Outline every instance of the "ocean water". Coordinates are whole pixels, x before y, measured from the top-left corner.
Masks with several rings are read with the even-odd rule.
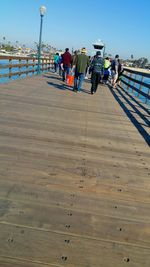
[[[144,103],[148,104],[149,106],[150,104],[150,100],[145,100],[147,99],[144,96],[133,90],[133,89],[122,83],[124,89],[126,90],[134,96],[138,98]],[[150,89],[146,87],[142,86],[141,89],[141,91],[147,94],[150,93]],[[130,85],[134,86],[138,89],[140,89],[140,84],[135,83],[132,81],[130,81]],[[137,81],[142,81],[142,76],[140,75],[136,75],[136,74],[132,76],[133,78],[139,80]],[[144,77],[143,82],[145,82],[145,83],[150,85],[150,77]],[[122,77],[122,81],[123,80],[127,82],[130,80],[124,77]],[[145,102],[147,101],[147,103]]]
[[[7,77],[0,78],[0,84],[5,83],[11,82],[13,80],[22,79],[26,77],[32,76],[36,74],[36,71],[33,75],[33,73],[23,74],[19,76],[20,75],[13,75],[11,78]],[[0,68],[0,75],[3,74],[8,74],[9,72],[9,68]],[[0,60],[0,66],[8,65],[9,64],[9,60]],[[31,70],[34,68],[31,66],[27,67],[29,68],[24,67],[20,68],[20,71]],[[17,67],[13,67],[11,71],[14,72],[14,73],[19,71],[19,68]],[[13,60],[13,64],[19,64],[19,60]],[[22,60],[21,63],[22,64],[26,63],[26,60]],[[33,61],[31,60],[29,60],[28,63],[33,63]],[[37,66],[34,66],[35,71],[37,70]],[[45,72],[47,71],[42,71]]]

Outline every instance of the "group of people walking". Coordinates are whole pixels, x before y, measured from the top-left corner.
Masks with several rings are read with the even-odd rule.
[[[57,52],[54,56],[54,60],[55,72],[62,76],[62,80],[65,82],[67,78],[68,75],[70,74],[74,76],[74,80],[73,91],[78,92],[80,92],[82,87],[83,82],[87,74],[87,73],[91,74],[91,94],[92,94],[96,93],[98,86],[100,82],[105,84],[109,83],[108,82],[109,75],[111,78],[111,85],[114,89],[115,88],[120,79],[121,73],[122,75],[123,68],[118,55],[117,54],[113,60],[110,60],[107,56],[105,59],[101,56],[101,52],[97,51],[95,57],[91,58],[87,55],[87,51],[86,48],[82,48],[80,54],[75,51],[73,55],[70,54],[69,49],[70,48],[66,48],[64,54],[63,53],[60,57],[58,53]]]

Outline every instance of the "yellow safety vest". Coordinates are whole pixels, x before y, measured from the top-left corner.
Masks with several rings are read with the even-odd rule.
[[[109,68],[109,67],[111,64],[109,60],[105,60],[104,63],[104,68],[107,68],[105,69]]]

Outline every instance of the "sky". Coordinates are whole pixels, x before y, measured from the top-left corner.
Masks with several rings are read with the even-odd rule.
[[[142,57],[146,57],[150,60],[150,0],[4,0],[0,0],[0,42],[2,42],[4,36],[6,40],[15,43],[17,40],[20,45],[33,46],[39,40],[40,18],[39,8],[43,5],[47,8],[45,16],[44,14],[42,37],[42,41],[51,45],[52,46],[63,50],[67,47],[71,49],[79,49],[83,47],[87,48],[89,54],[91,54],[93,50],[92,43],[99,39],[105,44],[107,53],[114,55],[119,54],[121,59],[130,59],[132,54],[135,59]]]

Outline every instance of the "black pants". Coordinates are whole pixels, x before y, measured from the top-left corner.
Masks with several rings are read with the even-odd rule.
[[[91,87],[91,92],[92,94],[96,92],[98,85],[101,79],[101,73],[97,72],[92,72],[91,79],[92,86]]]

